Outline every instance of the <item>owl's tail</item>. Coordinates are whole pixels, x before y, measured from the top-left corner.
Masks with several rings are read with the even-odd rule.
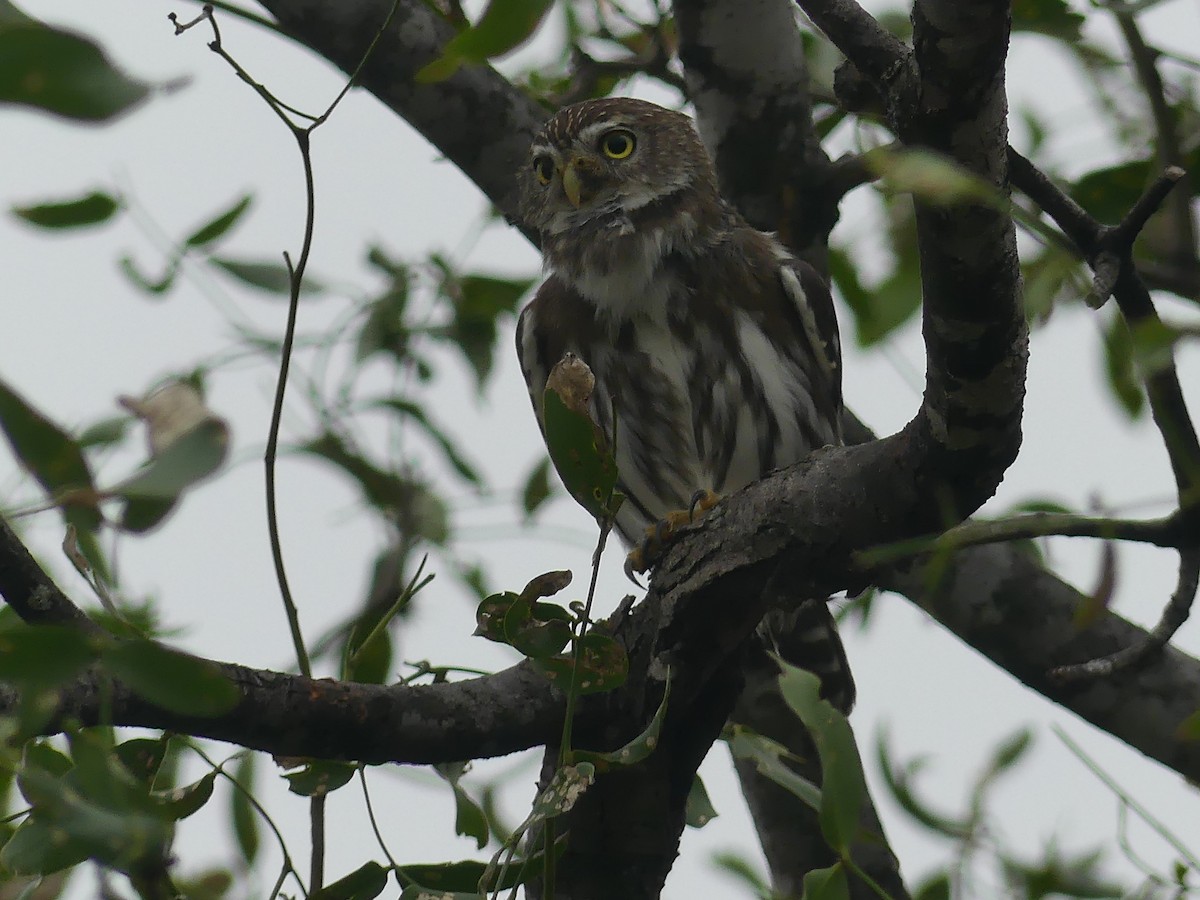
[[[856,688],[845,651],[827,600],[809,599],[786,610],[775,609],[769,612],[758,629],[767,644],[785,661],[815,673],[821,679],[821,696],[846,715],[852,710],[856,697]]]

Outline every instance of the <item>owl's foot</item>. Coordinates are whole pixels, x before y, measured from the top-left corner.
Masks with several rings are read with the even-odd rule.
[[[700,489],[693,495],[687,509],[669,511],[662,519],[646,529],[644,536],[627,556],[625,566],[626,575],[635,580],[634,573],[641,573],[646,571],[658,561],[680,529],[694,522],[715,505],[720,499],[719,495],[708,489]]]

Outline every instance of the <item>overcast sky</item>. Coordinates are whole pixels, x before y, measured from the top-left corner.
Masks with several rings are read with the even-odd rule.
[[[270,260],[299,247],[303,207],[301,169],[293,141],[260,101],[207,47],[206,31],[174,36],[165,14],[191,15],[196,4],[111,0],[105,4],[26,0],[25,11],[94,36],[126,72],[155,83],[187,76],[191,84],[103,128],[80,128],[28,111],[3,109],[0,169],[4,204],[26,204],[102,189],[125,195],[135,212],[100,230],[49,236],[0,216],[0,255],[6,278],[5,322],[0,331],[0,376],[58,421],[74,426],[114,414],[117,394],[132,394],[234,346],[230,318],[278,334],[286,307],[195,264],[165,300],[147,300],[119,273],[116,260],[129,254],[147,274],[162,269],[165,236],[181,237],[244,193],[254,193],[254,209],[221,249],[232,256]],[[861,698],[852,720],[868,758],[881,728],[889,731],[895,758],[930,757],[921,786],[945,811],[956,812],[994,744],[1025,725],[1035,728],[1037,748],[996,793],[993,810],[1004,842],[1033,857],[1051,840],[1070,852],[1103,845],[1128,883],[1137,877],[1116,851],[1117,802],[1049,731],[1056,722],[1195,849],[1200,800],[1182,779],[1024,689],[900,598],[883,597],[870,632],[845,635]],[[209,403],[233,428],[233,462],[221,476],[194,493],[159,532],[119,544],[120,568],[132,593],[155,596],[179,646],[206,656],[276,669],[292,666],[290,643],[268,554],[260,462],[275,375],[258,363],[220,370],[211,377]],[[319,213],[311,273],[355,293],[380,286],[362,259],[367,241],[414,261],[436,248],[467,269],[533,275],[540,265],[535,250],[501,224],[478,234],[486,204],[467,179],[372,97],[356,90],[313,138]],[[1146,421],[1131,426],[1104,389],[1098,332],[1106,317],[1070,304],[1033,336],[1023,452],[987,510],[999,511],[1029,497],[1048,497],[1084,509],[1097,498],[1121,515],[1162,512],[1174,491],[1161,445]],[[568,500],[557,500],[530,531],[517,530],[511,496],[542,450],[514,357],[509,322],[499,345],[496,374],[484,399],[476,400],[469,370],[450,354],[435,355],[438,378],[430,407],[485,472],[498,496],[484,499],[449,483],[463,555],[483,562],[495,588],[516,588],[541,570],[572,568],[581,594],[593,539],[590,520]],[[291,456],[280,464],[281,523],[286,556],[306,635],[312,639],[359,605],[368,565],[383,536],[365,520],[355,489],[325,468]],[[1018,37],[1013,44],[1009,80],[1014,109],[1031,103],[1061,125],[1048,151],[1065,172],[1078,173],[1118,158],[1085,106],[1085,89],[1040,38]],[[407,862],[471,855],[473,843],[453,837],[452,796],[423,771],[372,772],[392,855]],[[900,428],[917,408],[924,363],[918,328],[913,325],[869,357],[847,347],[846,402],[880,434]],[[721,817],[701,831],[688,830],[665,897],[715,896],[711,851],[728,848],[759,858],[724,747],[717,746],[701,771]],[[472,636],[474,603],[447,573],[422,594],[400,656],[496,669],[516,661],[506,650]],[[292,105],[318,113],[340,88],[343,76],[299,47],[223,17],[225,45],[247,69]],[[1116,608],[1135,622],[1152,624],[1175,581],[1172,553],[1122,546]],[[330,799],[330,877],[337,877],[375,852],[357,790],[349,787]],[[910,886],[945,859],[944,847],[910,825],[877,787],[875,794]],[[222,803],[184,823],[176,846],[184,872],[231,857]],[[1175,0],[1142,17],[1152,40],[1194,54],[1200,34],[1196,4]],[[26,523],[28,537],[76,600],[88,600],[88,589],[61,563],[59,519],[48,513]],[[868,193],[852,199],[835,237],[858,248],[867,273],[880,268]],[[305,803],[285,797],[265,762],[261,784],[298,860],[307,856]],[[1087,591],[1098,577],[1098,546],[1059,539],[1049,549],[1060,572]],[[0,503],[11,507],[37,498],[5,453],[0,453]],[[346,298],[334,296],[304,304],[300,330],[312,334],[346,311]],[[610,552],[601,577],[604,610],[627,592],[618,552]],[[518,821],[531,795],[535,756],[509,790],[509,819]],[[1156,837],[1132,828],[1139,854],[1165,872],[1173,855]],[[1200,385],[1200,356],[1194,346],[1179,360],[1184,386]],[[312,424],[305,404],[293,393],[287,423],[294,436]],[[412,440],[405,443],[431,476],[447,474],[430,449]],[[128,454],[111,460],[100,480],[114,480],[137,462]],[[1200,653],[1200,625],[1182,629],[1177,646]],[[480,766],[496,773],[520,764],[514,757]],[[386,389],[389,375],[380,366],[368,383]],[[1168,314],[1197,317],[1180,304],[1167,304]],[[75,897],[91,895],[88,875],[76,886]]]

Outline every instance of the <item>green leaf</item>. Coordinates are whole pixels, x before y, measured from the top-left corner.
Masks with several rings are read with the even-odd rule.
[[[110,489],[106,493],[128,499],[176,499],[186,489],[215,472],[224,461],[228,453],[229,429],[224,421],[214,417],[203,421],[173,441],[135,473]]]
[[[54,688],[66,683],[95,659],[96,652],[87,636],[77,629],[61,626],[36,626],[9,630],[0,633],[0,681],[9,682],[17,686],[35,690]]]
[[[968,203],[975,203],[993,206],[1000,206],[999,193],[993,186],[949,157],[925,149],[880,147],[866,152],[864,162],[882,181],[881,187],[889,192],[910,193],[919,200],[935,206],[950,206]]]
[[[628,672],[628,658],[622,645],[609,636],[589,631],[578,640],[580,651],[579,675],[572,683],[572,673],[575,668],[574,655],[568,655],[533,659],[534,663],[550,681],[565,691],[573,682],[580,695],[614,690],[625,682]]]
[[[212,257],[211,262],[239,281],[264,292],[289,297],[291,292],[291,276],[286,266],[282,263],[236,259],[225,257]],[[302,282],[301,297],[311,297],[328,290],[320,281],[306,274]]]
[[[971,820],[967,817],[956,819],[936,812],[917,796],[911,785],[924,764],[922,759],[911,761],[902,769],[898,769],[891,761],[886,732],[880,730],[876,747],[878,763],[885,784],[902,809],[917,822],[936,834],[961,842],[969,840],[973,832]]]
[[[474,466],[466,460],[458,449],[442,429],[431,421],[422,407],[410,401],[394,397],[377,401],[371,406],[392,410],[404,418],[417,424],[441,451],[446,460],[457,474],[467,482],[477,485],[481,484],[481,478]]]
[[[113,644],[103,651],[102,658],[107,669],[143,698],[171,712],[206,717],[218,716],[233,709],[240,699],[240,692],[214,663],[182,653],[151,641],[131,640]]]
[[[1068,42],[1078,41],[1082,38],[1081,29],[1085,21],[1085,16],[1072,10],[1066,0],[1012,0],[1012,31],[1036,32]]]
[[[547,456],[538,461],[526,479],[522,492],[522,507],[526,521],[531,520],[534,514],[553,493],[549,478],[550,460]]]
[[[161,277],[157,279],[150,278],[143,274],[131,257],[126,256],[121,258],[118,262],[119,269],[134,286],[153,297],[165,294],[173,285],[179,271],[181,260],[181,255],[177,250],[168,261]]]
[[[0,380],[0,423],[16,457],[30,472],[52,499],[70,490],[77,497],[95,497],[95,491],[90,470],[79,445],[68,433],[32,407],[6,383]],[[79,530],[94,531],[100,526],[100,512],[90,503],[73,502],[63,508],[64,517]]]
[[[518,303],[533,283],[532,279],[511,279],[475,273],[456,278],[442,261],[434,259],[435,265],[440,265],[444,273],[442,291],[450,300],[454,314],[449,325],[435,333],[453,343],[461,352],[474,371],[477,387],[481,390],[492,370],[497,334],[497,319],[502,314],[514,312]]]
[[[22,755],[21,766],[16,775],[16,783],[22,797],[33,806],[50,799],[39,790],[39,784],[45,783],[28,777],[28,773],[41,772],[49,776],[52,783],[64,777],[75,766],[70,758],[43,740],[32,740],[25,745]]]
[[[576,764],[559,768],[555,773],[549,785],[540,792],[533,805],[532,817],[538,821],[557,817],[570,811],[581,796],[595,780],[595,768],[590,762],[581,762]]]
[[[13,214],[29,224],[48,229],[62,229],[88,226],[104,222],[111,218],[120,207],[119,202],[108,194],[95,191],[76,199],[44,203],[31,206],[12,208]]]
[[[694,778],[687,798],[685,810],[685,822],[689,827],[701,828],[719,815],[712,804],[703,782],[698,774]]]
[[[46,875],[77,865],[89,857],[88,848],[73,840],[64,830],[49,825],[36,816],[29,816],[16,830],[0,851],[0,866],[7,872],[32,875],[38,874]]]
[[[1146,377],[1162,371],[1174,363],[1173,352],[1181,336],[1176,329],[1156,317],[1137,323],[1131,330],[1131,347],[1136,369]]]
[[[424,484],[381,469],[372,462],[346,446],[340,437],[329,431],[297,449],[326,460],[342,470],[358,483],[368,503],[377,509],[387,511],[389,515],[394,515],[394,510],[403,510],[406,521],[422,538],[442,547],[450,537],[449,513],[444,502]]]
[[[991,782],[1014,766],[1022,758],[1032,745],[1033,739],[1033,733],[1027,728],[1022,728],[1006,739],[996,748],[980,780],[981,784]]]
[[[106,794],[104,799],[115,799],[122,804],[118,809],[108,808],[75,790],[71,778],[56,779],[43,772],[25,771],[25,777],[35,784],[39,800],[34,819],[49,826],[51,834],[48,844],[70,857],[77,857],[79,852],[126,873],[150,864],[162,865],[169,846],[171,828],[164,820],[140,811],[128,802],[131,798],[120,783],[104,783],[103,770],[115,775],[123,772],[110,757],[111,766],[89,762],[92,754],[102,754],[100,747],[84,743],[87,752],[76,759],[77,768],[72,775],[82,766],[97,770],[73,782],[86,788],[97,788]],[[8,862],[1,853],[0,862]]]
[[[1027,320],[1043,320],[1049,315],[1060,298],[1082,298],[1090,294],[1090,286],[1084,277],[1082,263],[1065,250],[1056,246],[1046,247],[1036,258],[1022,264],[1022,275],[1024,283],[1023,301]]]
[[[505,621],[507,613],[519,599],[518,595],[512,592],[502,592],[490,596],[481,601],[476,612],[477,627],[474,634],[499,643],[509,643],[505,631]]]
[[[74,767],[61,784],[56,783],[55,790],[75,789],[88,801],[102,808],[120,813],[137,812],[145,813],[151,809],[149,790],[144,782],[134,777],[122,764],[114,751],[111,732],[105,729],[76,730],[67,735]]]
[[[475,25],[461,32],[447,44],[442,57],[417,72],[416,79],[419,84],[442,80],[453,74],[463,62],[480,62],[509,52],[530,38],[552,5],[552,0],[491,0]]]
[[[1110,390],[1130,419],[1139,419],[1145,408],[1145,396],[1133,362],[1133,346],[1129,331],[1122,317],[1113,315],[1104,332],[1104,348],[1105,368]]]
[[[357,766],[350,763],[335,761],[314,761],[295,771],[283,775],[289,783],[289,791],[295,794],[310,797],[327,795],[348,783],[357,771]]]
[[[615,751],[600,753],[588,751],[574,751],[575,760],[593,763],[598,771],[603,772],[613,768],[630,766],[640,762],[647,758],[657,746],[666,712],[670,693],[669,671],[662,699],[651,721],[639,735],[622,747]]]
[[[830,270],[832,278],[854,316],[857,343],[863,347],[869,347],[879,342],[913,318],[920,307],[922,289],[915,240],[912,205],[908,198],[895,198],[889,201],[889,235],[891,239],[895,268],[882,283],[871,289],[864,287],[858,279],[857,268],[846,251],[836,248],[830,248]]]
[[[413,887],[438,892],[434,895],[440,898],[445,892],[455,896],[461,892],[476,896],[479,886],[489,867],[487,863],[471,860],[443,863],[406,865],[399,867],[398,872],[402,881],[415,883]],[[525,859],[514,859],[496,883],[487,886],[493,891],[509,890],[531,879],[540,877],[543,854],[539,851]]]
[[[843,857],[848,857],[851,846],[858,832],[860,811],[866,792],[866,785],[858,750],[849,724],[844,715],[819,696],[820,680],[817,675],[779,660],[783,671],[780,677],[780,689],[785,702],[796,713],[812,736],[821,761],[822,779],[820,818],[822,832],[830,846]]]
[[[388,870],[373,860],[361,866],[353,872],[309,895],[309,900],[372,900],[383,892],[387,886]]]
[[[477,845],[480,850],[486,845],[490,835],[490,831],[486,816],[480,806],[472,800],[460,784],[460,780],[466,769],[466,763],[446,763],[433,766],[434,771],[451,786],[455,801],[456,813],[455,834],[475,838]]]
[[[532,659],[543,659],[554,656],[566,647],[571,637],[570,615],[565,610],[552,604],[536,604],[518,625],[514,620],[514,613],[521,611],[519,606],[511,607],[503,623],[506,642],[519,652]]]
[[[595,424],[587,414],[570,408],[556,389],[547,386],[544,396],[543,415],[547,445],[550,457],[564,485],[573,498],[598,520],[613,517],[616,511],[615,490],[618,473],[615,459],[609,447],[600,445],[602,440]]]
[[[1080,178],[1072,185],[1068,186],[1068,194],[1090,214],[1103,223],[1118,223],[1140,197],[1151,177],[1151,161],[1134,161],[1091,171]]]
[[[731,752],[735,757],[750,760],[755,764],[757,772],[791,793],[812,809],[819,811],[822,803],[821,789],[795,771],[784,761],[792,755],[785,746],[763,735],[758,734],[743,726],[734,726],[729,743]]]
[[[489,900],[485,896],[477,892],[442,892],[430,893],[429,889],[419,885],[409,885],[404,888],[397,900]]]
[[[217,772],[213,770],[192,784],[156,794],[162,813],[174,822],[191,816],[206,804],[212,795]]]
[[[482,849],[487,843],[490,835],[490,831],[485,814],[480,806],[471,799],[461,787],[455,785],[453,789],[456,813],[455,826],[455,833],[459,835],[474,838],[478,849]]]
[[[95,422],[82,430],[76,440],[80,447],[84,449],[109,446],[118,443],[123,440],[134,420],[128,416],[113,416]]]
[[[84,37],[30,20],[20,23],[5,22],[0,30],[0,102],[31,106],[63,117],[96,122],[108,120],[128,110],[148,96],[150,88],[143,82],[129,78],[112,65],[100,47]]]
[[[191,247],[201,247],[213,242],[228,232],[241,218],[249,208],[253,198],[251,194],[246,194],[239,199],[229,208],[216,216],[200,227],[184,240],[184,245]]]
[[[951,880],[946,872],[939,872],[920,885],[913,894],[913,900],[952,900]]]
[[[260,848],[259,823],[256,811],[250,799],[253,794],[256,770],[256,757],[254,753],[247,753],[238,763],[233,777],[238,786],[231,792],[231,815],[235,837],[241,856],[247,867],[253,866]]]
[[[731,852],[718,852],[713,854],[712,861],[715,866],[737,880],[759,900],[777,900],[766,878],[758,872],[756,867],[750,860]]]
[[[803,882],[803,888],[802,900],[850,900],[849,885],[844,866],[840,861],[827,868],[806,872]]]
[[[390,612],[372,608],[364,611],[357,621],[345,647],[345,679],[361,683],[382,684],[391,677],[394,647],[391,635],[386,629],[373,635],[370,644],[364,646],[363,642],[372,635],[382,616]],[[408,603],[403,596],[398,596],[392,607],[401,613]],[[389,548],[381,556],[394,556],[393,551]],[[377,560],[376,573],[380,564]],[[378,596],[372,591],[371,596]]]
[[[360,362],[377,353],[385,353],[401,361],[407,356],[410,332],[404,320],[404,316],[409,296],[411,276],[406,265],[388,260],[378,248],[373,248],[368,254],[368,261],[387,275],[391,282],[381,295],[372,300],[357,339],[355,359]]]
[[[1197,710],[1185,718],[1180,724],[1176,732],[1177,738],[1182,741],[1200,741],[1200,710]]]
[[[132,739],[121,743],[114,748],[117,759],[132,776],[142,782],[148,789],[153,783],[166,755],[168,744],[167,735],[155,739],[143,738]]]

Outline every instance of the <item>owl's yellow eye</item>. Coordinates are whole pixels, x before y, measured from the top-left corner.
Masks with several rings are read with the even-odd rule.
[[[625,159],[631,155],[635,147],[635,139],[632,133],[623,129],[616,129],[606,133],[600,140],[600,148],[604,155],[611,159],[618,160]]]
[[[554,169],[553,163],[550,157],[545,155],[535,156],[532,162],[533,169],[538,180],[543,186],[550,183]]]

